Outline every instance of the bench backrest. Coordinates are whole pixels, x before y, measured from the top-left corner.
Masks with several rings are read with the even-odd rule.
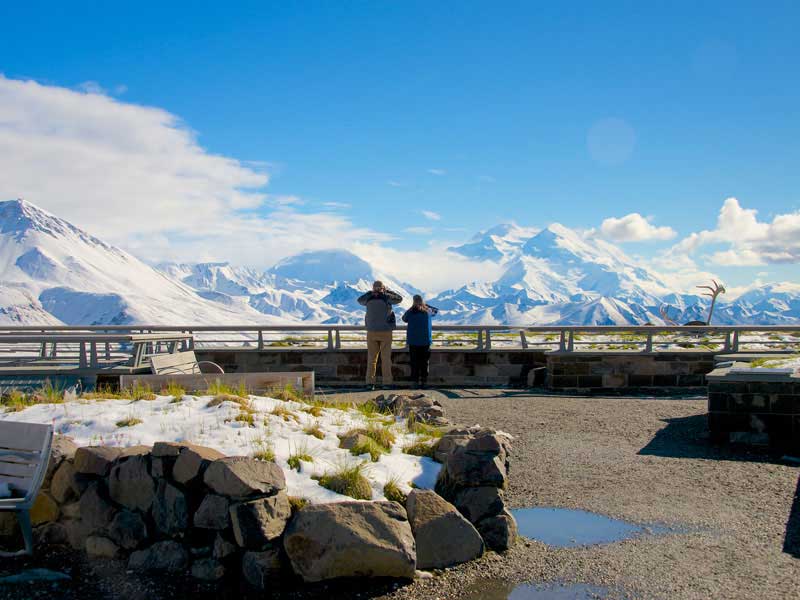
[[[167,354],[161,354],[150,356],[151,368],[152,372],[157,375],[174,374],[200,374],[201,372],[194,351],[186,351]]]
[[[50,456],[53,433],[53,427],[49,425],[9,421],[0,421],[0,483],[6,483],[19,495],[24,495],[24,498],[0,499],[0,508],[7,504],[31,505],[42,483]]]

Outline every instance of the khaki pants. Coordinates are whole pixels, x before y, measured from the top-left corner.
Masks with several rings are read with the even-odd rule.
[[[378,357],[380,356],[382,369],[382,382],[385,386],[393,383],[391,357],[392,331],[367,331],[367,347],[368,353],[366,383],[370,385],[375,384]]]

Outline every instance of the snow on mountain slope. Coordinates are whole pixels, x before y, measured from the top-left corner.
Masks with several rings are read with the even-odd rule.
[[[231,309],[202,298],[193,290],[149,266],[126,252],[106,243],[63,220],[23,200],[0,202],[0,279],[3,283],[0,293],[0,319],[5,322],[26,323],[62,322],[67,324],[182,323],[239,323],[264,322],[264,316],[254,310]]]
[[[512,223],[498,225],[477,234],[469,241],[462,245],[450,247],[448,250],[469,258],[481,261],[488,260],[495,262],[504,262],[518,256],[522,247],[526,241],[536,234],[538,230],[534,228],[522,227]]]

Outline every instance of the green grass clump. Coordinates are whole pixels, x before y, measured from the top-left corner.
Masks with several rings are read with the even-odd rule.
[[[36,403],[64,403],[64,390],[56,386],[47,378],[44,383],[33,395]]]
[[[124,391],[130,399],[134,401],[138,401],[142,400],[147,401],[155,400],[156,396],[148,385],[142,385],[137,382],[128,389]]]
[[[120,428],[125,427],[131,427],[143,423],[142,420],[133,416],[130,416],[116,422],[116,426]]]
[[[362,463],[355,465],[342,465],[332,472],[326,473],[316,478],[320,485],[325,488],[335,492],[355,499],[368,500],[372,500],[372,489],[370,484],[364,475],[365,465]]]
[[[234,387],[221,381],[220,379],[216,379],[211,383],[209,384],[206,390],[205,395],[215,396],[224,395],[236,396],[240,398],[249,398],[249,391],[243,382],[240,382],[238,386]]]
[[[434,446],[430,443],[426,441],[418,441],[414,443],[403,447],[402,451],[407,454],[424,457],[433,457],[434,451]]]
[[[413,415],[410,415],[407,421],[407,428],[409,432],[431,438],[441,438],[444,434],[444,430],[419,421],[415,421]]]
[[[359,456],[363,454],[369,454],[372,462],[377,462],[382,454],[387,454],[389,450],[379,444],[373,439],[368,437],[363,437],[361,441],[355,444],[349,451],[355,456]]]
[[[302,409],[302,411],[311,415],[316,418],[319,418],[322,414],[322,407],[318,405],[311,405],[306,408]]]
[[[297,447],[290,455],[287,460],[289,467],[297,471],[300,471],[300,461],[313,462],[313,457],[310,453],[307,446],[304,444]]]
[[[294,514],[306,506],[309,502],[309,500],[303,497],[289,496],[288,500],[291,508],[291,513]]]
[[[275,416],[279,417],[286,421],[294,420],[295,422],[299,422],[298,416],[293,412],[282,405],[276,405],[270,413]]]
[[[80,397],[81,399],[88,400],[99,400],[122,399],[131,399],[130,393],[126,390],[117,390],[107,385],[101,385],[96,387],[94,391],[88,392],[83,392]]]
[[[372,423],[365,429],[358,430],[358,432],[371,438],[384,448],[389,449],[396,442],[396,436],[388,427],[380,425],[376,423]]]
[[[255,427],[255,421],[253,412],[244,410],[240,411],[234,419],[234,421],[246,423],[248,426]]]
[[[179,402],[183,397],[186,393],[185,388],[179,384],[173,381],[170,381],[161,389],[160,394],[166,396],[172,396],[175,402]]]
[[[407,498],[406,494],[402,492],[399,486],[399,480],[395,477],[393,477],[387,481],[383,488],[383,493],[387,500],[398,502],[404,506],[405,506]]]
[[[284,401],[305,402],[306,398],[303,393],[295,389],[293,385],[287,384],[282,388],[274,388],[268,392],[269,397]]]
[[[207,407],[212,408],[218,406],[224,402],[231,402],[237,404],[241,407],[250,410],[250,402],[249,400],[233,394],[218,394],[208,402]]]
[[[19,389],[13,388],[3,393],[0,397],[0,405],[10,412],[18,412],[34,404],[33,400],[28,397],[22,392]]]
[[[310,435],[320,440],[324,439],[325,435],[320,426],[319,422],[315,422],[303,429],[303,432],[308,435]]]

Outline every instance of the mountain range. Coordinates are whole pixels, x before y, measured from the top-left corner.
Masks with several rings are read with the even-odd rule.
[[[28,202],[17,200],[0,202],[0,324],[215,324],[362,323],[364,313],[355,299],[378,278],[402,295],[406,307],[417,288],[381,271],[345,249],[305,252],[282,260],[266,271],[220,263],[164,263],[152,266]],[[555,324],[588,325],[663,323],[658,308],[669,304],[671,317],[679,322],[706,319],[707,298],[673,290],[659,274],[634,261],[609,242],[584,236],[558,223],[537,230],[506,223],[487,230],[449,251],[478,262],[489,261],[502,265],[503,273],[496,281],[473,283],[439,293],[428,301],[441,309],[440,320],[447,323],[540,325]],[[756,287],[727,303],[722,296],[715,311],[714,324],[797,324],[800,320],[800,284],[776,283]]]

